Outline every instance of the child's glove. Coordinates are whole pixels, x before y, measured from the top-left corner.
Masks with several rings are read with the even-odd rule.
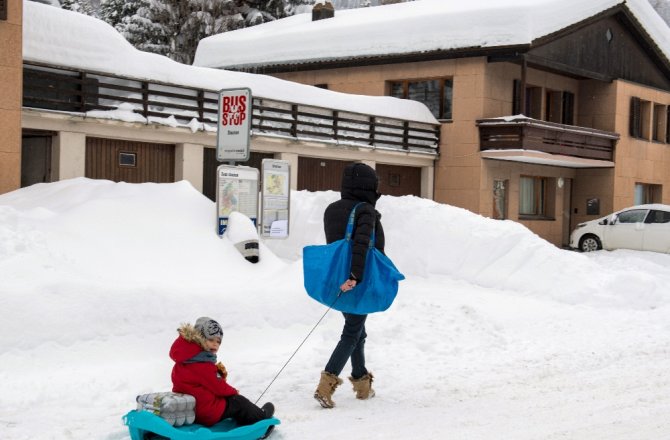
[[[221,377],[225,380],[227,379],[227,375],[228,375],[227,371],[225,367],[221,362],[217,362],[216,365],[217,370]]]

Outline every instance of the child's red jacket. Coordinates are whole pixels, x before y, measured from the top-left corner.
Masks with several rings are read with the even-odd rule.
[[[195,421],[206,426],[210,426],[220,421],[226,407],[226,397],[238,394],[238,391],[217,374],[217,368],[214,362],[187,362],[197,355],[204,351],[204,341],[200,333],[189,324],[185,324],[178,329],[180,335],[174,342],[170,350],[170,357],[175,363],[172,372],[173,392],[188,394],[194,396],[196,401],[195,412]]]

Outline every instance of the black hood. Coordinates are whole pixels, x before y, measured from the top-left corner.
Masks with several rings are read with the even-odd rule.
[[[375,170],[366,164],[360,163],[352,163],[345,168],[342,179],[341,190],[341,198],[365,202],[375,205],[379,195],[377,191],[378,187],[378,179]]]

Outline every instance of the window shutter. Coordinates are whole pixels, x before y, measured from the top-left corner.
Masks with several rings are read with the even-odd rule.
[[[0,0],[0,20],[7,20],[7,14],[8,4],[8,0]]]
[[[520,98],[521,100],[520,87],[520,80],[513,80],[513,96],[512,101],[513,99],[512,115],[516,115],[521,113],[521,105]]]
[[[630,122],[630,134],[632,137],[641,138],[641,111],[640,98],[636,97],[631,97]]]
[[[562,101],[563,99],[562,108],[562,123],[568,125],[574,125],[574,94],[570,92],[563,92]]]

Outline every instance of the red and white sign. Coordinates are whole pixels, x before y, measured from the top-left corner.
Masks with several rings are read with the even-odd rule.
[[[251,90],[247,88],[240,89],[224,89],[219,92],[218,109],[217,154],[218,161],[246,161],[249,159],[251,123],[252,115],[252,97]]]

